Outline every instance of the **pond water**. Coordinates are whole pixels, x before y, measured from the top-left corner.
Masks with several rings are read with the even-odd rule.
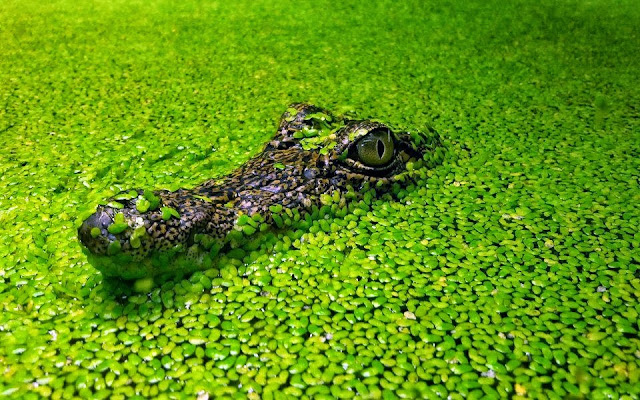
[[[550,1],[395,2],[317,1],[294,5],[282,1],[248,2],[94,2],[79,5],[67,0],[46,3],[9,0],[0,10],[0,389],[0,396],[71,398],[381,398],[637,398],[640,394],[640,301],[640,122],[637,105],[640,101],[640,13],[633,1],[554,2]],[[331,109],[418,130],[430,124],[440,133],[448,150],[445,161],[398,195],[359,203],[346,213],[328,212],[305,227],[280,232],[271,245],[245,248],[242,254],[222,259],[217,267],[163,283],[143,294],[104,279],[87,261],[78,242],[77,227],[100,201],[122,190],[137,187],[177,190],[228,173],[260,151],[289,103],[306,100]]]

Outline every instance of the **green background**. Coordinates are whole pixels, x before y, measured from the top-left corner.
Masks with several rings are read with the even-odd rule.
[[[260,398],[299,397],[466,397],[639,398],[640,390],[639,296],[640,292],[640,55],[640,9],[636,1],[375,1],[240,1],[226,2],[58,1],[44,2],[4,0],[0,6],[0,395],[98,398],[228,396]],[[379,200],[344,219],[324,219],[303,235],[286,236],[273,252],[258,253],[248,265],[236,262],[161,286],[147,295],[116,295],[82,256],[75,232],[80,221],[98,202],[120,190],[135,187],[168,188],[190,187],[231,170],[257,152],[274,131],[280,114],[293,101],[310,101],[338,112],[349,111],[418,130],[430,123],[440,132],[452,153],[451,158],[398,201]]]

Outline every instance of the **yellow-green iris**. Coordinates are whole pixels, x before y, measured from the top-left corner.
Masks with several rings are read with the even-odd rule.
[[[394,153],[394,146],[393,139],[390,132],[386,130],[379,130],[381,131],[376,131],[362,138],[357,144],[357,153],[360,161],[366,165],[374,167],[382,166],[390,162]]]

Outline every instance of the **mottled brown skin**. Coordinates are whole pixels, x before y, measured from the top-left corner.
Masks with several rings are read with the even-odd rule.
[[[315,106],[301,103],[292,105],[298,114],[284,113],[275,137],[265,146],[263,151],[227,176],[210,180],[191,190],[165,191],[154,192],[161,200],[160,207],[173,207],[181,216],[164,221],[160,209],[139,213],[136,208],[136,199],[120,201],[124,206],[121,210],[102,205],[79,227],[79,237],[82,243],[93,256],[109,256],[108,247],[112,241],[120,241],[120,253],[131,255],[134,260],[143,260],[151,253],[170,249],[180,244],[187,248],[192,245],[196,234],[206,234],[222,241],[233,228],[239,215],[260,213],[268,224],[273,224],[270,206],[275,205],[295,209],[301,213],[309,212],[314,205],[320,205],[320,195],[339,192],[341,197],[349,191],[357,197],[365,183],[376,187],[378,192],[388,191],[398,175],[405,171],[407,162],[421,159],[424,154],[433,150],[441,144],[433,131],[423,143],[416,143],[416,134],[392,133],[394,152],[392,160],[381,166],[368,166],[354,154],[353,146],[363,137],[372,132],[390,132],[389,128],[379,122],[338,120],[342,126],[330,140],[336,144],[323,155],[320,149],[304,150],[300,139],[293,138],[295,133],[315,123],[307,115],[328,112]],[[107,231],[117,213],[122,213],[131,228],[114,235]],[[134,227],[143,226],[148,234],[138,248],[133,248],[129,241]],[[98,228],[101,234],[96,237],[91,235],[92,228]]]

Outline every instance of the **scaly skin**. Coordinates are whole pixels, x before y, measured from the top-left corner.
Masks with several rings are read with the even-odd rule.
[[[337,199],[341,206],[352,200],[359,200],[369,189],[374,195],[390,191],[394,185],[401,185],[412,180],[418,167],[430,169],[442,161],[443,153],[438,135],[432,129],[427,133],[394,133],[382,123],[370,121],[351,121],[333,116],[327,111],[311,104],[293,104],[284,114],[277,132],[262,152],[225,177],[210,180],[191,190],[145,192],[136,189],[129,199],[119,200],[121,208],[101,205],[79,228],[79,236],[90,262],[106,276],[127,279],[138,279],[163,275],[184,275],[199,269],[210,268],[219,252],[238,245],[244,237],[256,234],[255,228],[281,227],[288,216],[309,214],[329,199]],[[154,209],[145,210],[143,194],[159,202]],[[370,153],[359,153],[363,138],[373,142]],[[384,154],[390,154],[390,159],[380,163]],[[391,148],[388,139],[379,140],[375,137],[391,138]],[[168,207],[178,212],[171,216]]]

